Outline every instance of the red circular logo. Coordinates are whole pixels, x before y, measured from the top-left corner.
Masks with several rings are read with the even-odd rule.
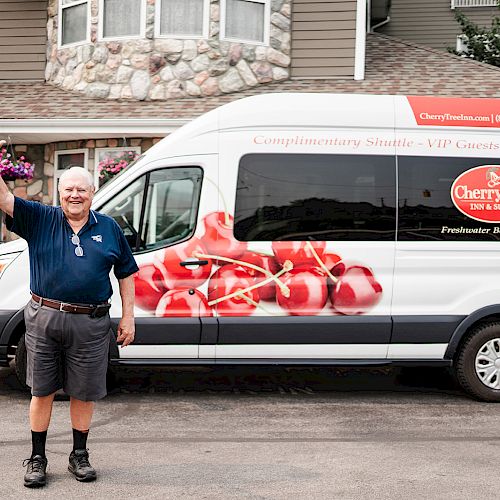
[[[453,183],[451,189],[451,197],[454,204],[462,213],[471,218],[482,222],[493,223],[500,223],[500,165],[485,165],[472,168],[462,173]]]

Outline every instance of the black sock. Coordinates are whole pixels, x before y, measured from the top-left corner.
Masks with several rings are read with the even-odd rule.
[[[84,431],[80,431],[76,429],[73,428],[73,451],[78,450],[85,450],[86,448],[86,444],[89,431],[89,430]]]
[[[39,432],[31,431],[32,435],[32,457],[36,455],[41,455],[39,456],[45,457],[45,447],[46,443],[47,431]]]

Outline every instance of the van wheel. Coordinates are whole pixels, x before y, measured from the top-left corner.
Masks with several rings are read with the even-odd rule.
[[[27,373],[27,352],[25,342],[25,337],[26,336],[22,335],[17,345],[15,356],[15,370],[16,376],[23,389],[27,390],[29,389],[26,383]]]
[[[456,372],[458,380],[463,389],[474,397],[483,401],[494,402],[500,402],[500,323],[490,323],[479,327],[471,331],[461,348],[459,352],[456,364]]]

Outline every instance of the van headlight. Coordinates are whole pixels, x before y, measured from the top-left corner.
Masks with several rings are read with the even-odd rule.
[[[15,252],[7,254],[1,255],[0,256],[0,278],[6,269],[15,259],[15,258],[19,256],[21,252]]]

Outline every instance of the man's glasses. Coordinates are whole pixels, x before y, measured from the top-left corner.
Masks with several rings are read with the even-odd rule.
[[[83,249],[80,245],[80,240],[78,235],[74,234],[73,233],[71,240],[71,241],[75,246],[76,244],[75,253],[77,257],[82,257],[84,254]]]

